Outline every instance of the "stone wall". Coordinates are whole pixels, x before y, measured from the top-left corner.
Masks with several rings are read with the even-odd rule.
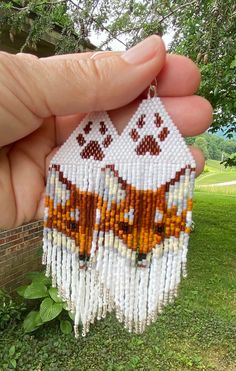
[[[27,272],[42,270],[43,268],[41,263],[42,249],[42,221],[38,221],[23,225],[14,229],[6,230],[0,230],[0,288],[5,288],[9,292],[14,291],[15,288],[21,285],[26,281],[25,276]]]

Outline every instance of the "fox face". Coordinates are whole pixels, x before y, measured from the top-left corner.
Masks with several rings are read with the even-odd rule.
[[[157,190],[138,190],[120,177],[118,172],[113,165],[108,165],[101,170],[100,177],[100,186],[92,192],[82,191],[66,178],[58,165],[52,165],[49,177],[54,178],[55,192],[54,197],[47,196],[45,202],[45,219],[44,226],[58,231],[73,240],[81,259],[89,259],[94,235],[99,236],[109,233],[121,240],[127,248],[137,252],[140,256],[144,256],[165,239],[173,236],[178,239],[181,232],[190,233],[190,229],[186,222],[186,216],[192,209],[192,201],[189,197],[186,201],[184,207],[178,205],[176,187],[182,178],[183,180],[189,170],[189,165],[176,173],[174,178],[162,185]],[[169,198],[175,196],[176,200],[170,205]],[[178,194],[182,195],[181,188]]]
[[[109,234],[112,247],[112,238],[121,241],[126,248],[144,256],[167,239],[173,237],[178,239],[181,233],[189,234],[192,205],[192,196],[193,184],[190,179],[194,171],[195,164],[182,138],[167,114],[159,98],[153,98],[153,100],[142,102],[120,137],[106,112],[92,113],[86,117],[58,152],[53,159],[49,171],[45,203],[45,225],[46,231],[56,231],[73,241],[73,246],[79,253],[81,259],[89,258],[94,247],[103,240],[102,245]]]

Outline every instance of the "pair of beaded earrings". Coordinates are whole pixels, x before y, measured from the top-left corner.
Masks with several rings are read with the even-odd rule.
[[[67,301],[68,309],[74,313],[74,334],[78,336],[78,325],[82,324],[82,335],[85,336],[91,323],[105,317],[107,313],[115,310],[117,319],[131,332],[142,333],[147,325],[155,321],[157,315],[167,303],[172,302],[175,296],[182,276],[186,276],[186,260],[190,229],[192,220],[192,201],[195,173],[195,162],[181,135],[166,111],[160,98],[148,96],[141,103],[120,136],[116,130],[107,112],[99,112],[91,113],[86,116],[52,159],[49,168],[46,190],[43,247],[43,264],[46,264],[46,274],[52,277],[53,286],[58,287],[60,296]]]

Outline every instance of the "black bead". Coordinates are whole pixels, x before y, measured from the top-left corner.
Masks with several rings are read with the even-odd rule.
[[[139,253],[138,256],[138,261],[141,261],[146,259],[146,255],[148,254],[143,253]]]
[[[70,222],[70,229],[76,229],[76,222]]]

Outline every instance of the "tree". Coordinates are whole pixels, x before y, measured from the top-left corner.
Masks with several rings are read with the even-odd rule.
[[[24,52],[28,46],[37,49],[37,43],[44,34],[45,33],[49,33],[60,25],[61,38],[55,46],[55,54],[64,54],[66,53],[83,51],[83,45],[86,40],[75,31],[75,25],[71,16],[67,12],[68,9],[66,1],[48,1],[32,0],[28,1],[24,0],[17,0],[15,1],[0,1],[0,31],[5,29],[9,30],[10,38],[14,42],[14,35],[24,29],[26,25],[30,24],[29,31],[24,43],[22,45],[20,51]]]
[[[196,138],[194,145],[201,149],[204,154],[205,159],[208,159],[209,158],[209,154],[208,150],[207,141],[206,142],[205,138],[199,136],[199,137]]]
[[[223,151],[230,155],[236,153],[236,140],[227,140],[229,141],[225,141],[223,147]]]
[[[212,132],[216,131],[222,127],[225,131],[226,135],[231,136],[232,132],[236,130],[236,119],[235,115],[236,107],[236,50],[235,46],[236,24],[236,4],[234,0],[209,0],[205,1],[193,1],[191,6],[187,8],[180,15],[174,14],[173,19],[175,34],[174,40],[172,44],[172,49],[183,54],[190,56],[194,61],[198,62],[202,73],[202,82],[200,90],[200,94],[207,98],[213,106],[214,110],[214,122],[212,126]],[[180,4],[184,2],[180,1],[176,2]]]
[[[29,13],[33,14],[31,28],[22,50],[30,43],[36,44],[42,33],[51,30],[58,22],[62,27],[62,37],[56,48],[56,53],[64,53],[82,50],[83,41],[88,40],[92,32],[104,35],[98,48],[111,49],[111,41],[116,40],[128,47],[152,33],[163,35],[168,29],[174,31],[174,38],[170,50],[190,57],[199,64],[202,74],[202,83],[199,93],[210,101],[214,109],[214,121],[211,128],[213,132],[223,127],[227,136],[231,136],[236,129],[236,119],[235,115],[236,103],[236,50],[235,46],[236,26],[236,4],[234,0],[191,0],[187,1],[179,0],[161,1],[153,0],[79,0],[19,0],[11,1],[0,1],[0,10],[3,14],[0,19],[0,29],[7,26],[14,38],[14,33],[21,27]]]

